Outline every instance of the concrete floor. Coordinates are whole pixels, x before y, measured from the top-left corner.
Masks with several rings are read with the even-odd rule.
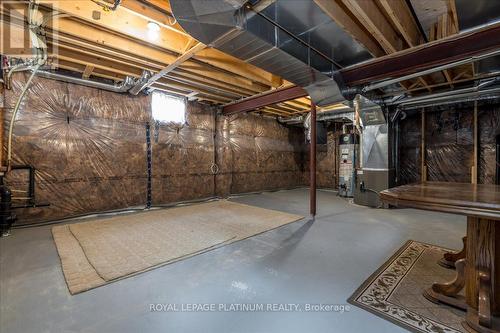
[[[354,205],[330,192],[320,191],[318,195],[318,214],[315,221],[303,220],[237,243],[86,292],[71,297],[66,287],[49,226],[15,230],[12,236],[0,240],[0,332],[18,333],[45,332],[235,332],[406,332],[402,328],[353,306],[345,312],[151,312],[150,304],[176,304],[182,311],[182,304],[196,303],[217,304],[260,303],[269,304],[278,303],[321,304],[344,304],[353,291],[408,239],[413,239],[452,248],[460,248],[466,225],[465,217],[406,209],[372,209]],[[304,189],[293,190],[243,196],[232,200],[252,205],[300,214],[308,216],[308,191]]]

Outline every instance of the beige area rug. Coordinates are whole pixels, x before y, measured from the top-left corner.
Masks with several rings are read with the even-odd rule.
[[[453,280],[456,271],[441,267],[437,263],[444,253],[451,250],[440,247],[409,240],[403,247],[369,278],[363,284],[347,301],[413,332],[421,332],[452,333],[467,332],[460,323],[465,319],[465,312],[445,305],[432,303],[422,296],[423,290],[429,287],[435,282],[443,282]]]
[[[118,216],[81,223],[57,226],[52,228],[53,237],[60,257],[63,271],[70,294],[75,294],[139,273],[205,252],[218,247],[259,234],[303,218],[302,216],[236,203],[224,200],[168,209],[154,210],[134,214]]]

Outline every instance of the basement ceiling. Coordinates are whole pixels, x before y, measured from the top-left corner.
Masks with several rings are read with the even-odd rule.
[[[367,51],[365,47],[356,41],[327,15],[317,4],[309,0],[297,0],[293,1],[281,0],[276,1],[260,12],[306,43],[311,45],[343,67],[357,63],[372,58],[372,55]]]
[[[121,82],[128,76],[139,78],[145,70],[157,73],[168,66],[177,64],[169,73],[153,84],[152,88],[206,103],[222,105],[247,97],[292,85],[278,76],[219,51],[207,45],[199,51],[182,60],[182,55],[192,49],[197,43],[173,18],[170,2],[166,0],[122,0],[116,11],[105,10],[98,4],[88,0],[57,1],[44,0],[42,10],[47,14],[62,13],[50,20],[46,29],[49,48],[53,53],[53,68],[73,72],[87,79]],[[420,45],[424,41],[406,3],[411,2],[429,40],[438,40],[447,37],[474,26],[496,21],[500,18],[500,2],[488,0],[471,1],[467,0],[386,0],[359,1],[352,0],[262,0],[252,1],[256,9],[307,43],[313,44],[316,49],[342,66],[346,66]],[[472,84],[475,80],[482,79],[498,70],[498,57],[474,65],[466,65],[403,82],[392,88],[412,95],[429,93],[444,89],[451,89],[461,84]],[[294,117],[308,112],[310,108],[310,99],[301,98],[256,110],[270,116]],[[7,24],[14,24],[10,32],[14,38],[22,35],[23,20],[26,26],[27,0],[8,3],[16,8],[10,11],[3,10],[0,20],[3,31]],[[160,24],[159,39],[150,39],[147,35],[147,25],[150,21]],[[28,57],[33,50],[27,49],[24,56]],[[101,0],[98,3],[114,3],[110,0]]]
[[[500,1],[496,0],[476,0],[472,1],[468,0],[455,0],[459,24],[461,30],[468,29],[500,20]]]

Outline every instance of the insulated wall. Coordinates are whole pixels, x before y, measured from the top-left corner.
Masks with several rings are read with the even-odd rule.
[[[219,118],[217,126],[218,130],[216,139],[218,144],[218,150],[217,154],[220,167],[217,185],[217,191],[220,196],[229,193],[241,193],[282,188],[296,187],[305,184],[304,165],[304,136],[302,128],[286,127],[275,121],[246,114],[240,114],[231,116]]]
[[[327,127],[327,144],[318,145],[317,150],[317,186],[321,188],[328,188],[335,189],[338,185],[338,163],[339,165],[338,149],[339,137],[342,133],[342,123],[337,123],[329,123]],[[309,165],[309,158],[307,160],[307,170]]]
[[[17,116],[13,134],[13,165],[31,165],[36,168],[36,200],[38,204],[51,204],[47,207],[16,209],[20,224],[44,221],[90,213],[130,207],[144,207],[147,201],[148,176],[146,134],[146,125],[150,123],[150,134],[152,158],[151,171],[151,196],[153,205],[253,191],[293,187],[305,184],[303,129],[281,126],[276,120],[248,114],[226,117],[216,114],[214,107],[190,102],[187,107],[187,123],[182,126],[155,123],[151,118],[150,97],[115,93],[39,78],[35,78]],[[23,74],[16,74],[12,90],[5,90],[4,135],[4,157],[6,152],[7,136],[12,110],[26,78]],[[5,180],[9,187],[19,192],[28,188],[27,171],[17,170],[9,173]],[[26,193],[14,192],[16,207],[25,204]]]
[[[458,182],[471,182],[471,168],[474,162],[473,158],[474,146],[474,103],[448,105],[424,109],[425,115],[425,163],[427,167],[427,181]],[[478,102],[478,109],[478,182],[491,184],[495,183],[496,161],[495,142],[496,136],[500,134],[500,104],[494,104],[486,102]],[[400,183],[405,184],[420,181],[421,173],[421,124],[422,110],[412,112],[408,111],[406,119],[400,121],[399,152],[399,167]]]
[[[180,126],[173,124],[160,124],[153,122],[151,126],[152,156],[152,204],[162,204],[210,197],[214,195],[214,177],[211,171],[214,155],[214,143],[213,138],[215,109],[196,103],[188,103],[186,113],[186,124]]]
[[[484,104],[479,110],[478,114],[479,136],[479,163],[478,178],[480,183],[491,184],[495,184],[496,169],[498,161],[496,159],[497,154],[496,149],[496,141],[498,136],[500,136],[500,104]]]
[[[40,204],[51,204],[47,207],[15,209],[20,223],[43,221],[87,213],[135,206],[144,204],[146,196],[146,157],[145,124],[150,120],[149,97],[145,96],[134,98],[113,93],[44,79],[35,79],[24,99],[16,119],[13,135],[13,165],[31,165],[36,168],[36,201]],[[4,127],[4,156],[11,113],[24,82],[23,75],[16,75],[17,80],[13,82],[13,91],[6,90],[6,107]],[[28,186],[27,172],[14,170],[10,172],[6,178],[7,185],[14,190],[26,190]],[[17,199],[13,202],[16,207],[25,203],[23,199]],[[24,197],[26,193],[14,192],[14,197]]]

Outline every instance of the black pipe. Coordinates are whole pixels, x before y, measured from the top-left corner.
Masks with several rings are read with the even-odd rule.
[[[10,190],[7,186],[3,185],[3,176],[2,179],[2,185],[0,185],[0,236],[8,235],[10,229],[12,225],[16,219],[16,215],[12,213],[11,206],[12,208],[12,194]]]

